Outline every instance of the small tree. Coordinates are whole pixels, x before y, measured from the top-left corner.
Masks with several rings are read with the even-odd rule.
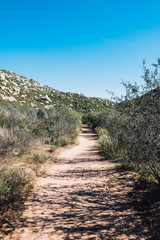
[[[146,69],[145,61],[143,61],[143,66],[144,76],[143,74],[144,83],[141,87],[136,84],[138,83],[132,84],[129,82],[122,82],[122,83],[126,90],[126,95],[119,99],[118,98],[117,108],[121,113],[122,119],[127,118],[126,124],[123,130],[127,134],[124,134],[126,145],[127,150],[130,161],[134,162],[138,166],[142,166],[146,171],[154,176],[160,184],[160,76],[159,72],[160,68],[160,59],[158,59],[157,64],[153,64],[154,71],[150,71],[147,67]]]

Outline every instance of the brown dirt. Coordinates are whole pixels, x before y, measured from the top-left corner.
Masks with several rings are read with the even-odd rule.
[[[149,239],[149,231],[147,227],[143,225],[141,218],[133,208],[129,194],[133,189],[135,179],[138,178],[136,174],[129,172],[118,172],[115,164],[105,160],[100,154],[96,147],[97,136],[91,132],[88,127],[84,125],[78,139],[78,143],[69,147],[62,149],[58,152],[56,160],[51,161],[43,166],[43,175],[39,177],[33,193],[25,205],[25,209],[22,215],[11,224],[16,228],[11,234],[3,239],[8,240],[72,240],[84,239],[95,240],[105,239],[118,240],[145,239]]]

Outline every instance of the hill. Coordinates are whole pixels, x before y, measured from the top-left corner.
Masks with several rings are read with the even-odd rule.
[[[0,70],[0,97],[1,101],[5,100],[11,102],[21,105],[21,106],[26,105],[30,106],[36,109],[39,108],[44,108],[49,109],[55,106],[59,107],[66,106],[71,108],[79,112],[97,111],[102,110],[106,108],[111,105],[110,101],[100,98],[92,97],[88,97],[82,94],[76,93],[65,92],[59,91],[45,85],[43,85],[34,80],[17,74],[7,70]]]

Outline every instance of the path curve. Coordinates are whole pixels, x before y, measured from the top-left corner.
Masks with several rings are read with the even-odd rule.
[[[45,173],[39,180],[31,197],[26,203],[24,212],[15,224],[15,231],[4,239],[7,240],[80,240],[95,240],[106,239],[115,240],[148,239],[148,230],[143,226],[140,218],[137,213],[133,210],[128,194],[132,190],[134,173],[120,172],[116,172],[116,165],[105,160],[99,153],[95,146],[97,142],[97,137],[85,124],[78,139],[78,143],[68,148],[62,149],[58,155],[57,160],[49,164],[44,165],[45,169]]]

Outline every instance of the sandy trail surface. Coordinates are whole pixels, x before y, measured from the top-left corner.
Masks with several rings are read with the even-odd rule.
[[[95,146],[97,142],[97,137],[85,124],[82,128],[82,132],[79,136],[77,144],[63,149],[58,153],[57,160],[44,165],[45,174],[39,178],[33,193],[25,205],[25,209],[23,213],[15,223],[15,230],[4,240],[69,240],[88,239],[92,240],[109,239],[113,240],[120,239],[124,240],[139,239],[148,239],[148,229],[143,226],[141,219],[133,208],[128,194],[133,188],[135,174],[128,172],[117,172],[116,165],[107,161],[100,154]]]

